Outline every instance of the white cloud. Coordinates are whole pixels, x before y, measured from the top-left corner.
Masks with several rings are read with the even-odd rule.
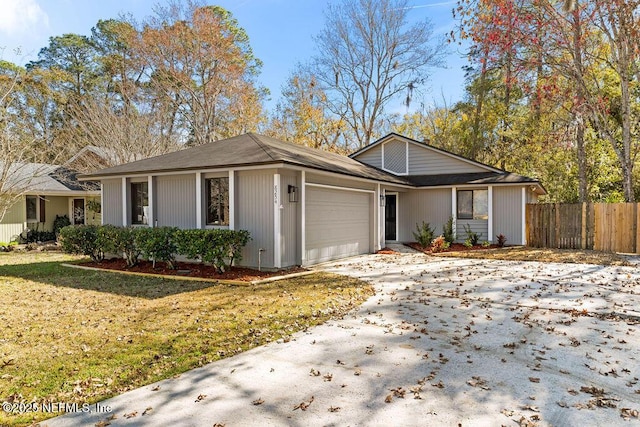
[[[12,37],[27,34],[32,34],[44,27],[48,27],[49,19],[47,15],[39,5],[36,0],[2,0],[1,5],[2,13],[0,13],[0,32]]]

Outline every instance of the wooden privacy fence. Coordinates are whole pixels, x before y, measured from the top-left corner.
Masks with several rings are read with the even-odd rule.
[[[533,247],[579,249],[589,249],[627,253],[640,253],[640,210],[637,203],[579,203],[577,204],[528,204],[526,208],[527,221],[526,225],[527,245]]]

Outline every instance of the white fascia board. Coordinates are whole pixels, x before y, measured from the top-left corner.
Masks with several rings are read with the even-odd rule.
[[[98,181],[114,179],[129,178],[144,178],[150,175],[157,176],[184,175],[192,175],[198,173],[204,174],[209,173],[215,173],[226,172],[230,170],[240,171],[245,170],[256,170],[275,169],[284,167],[285,163],[276,163],[272,164],[240,167],[232,166],[228,166],[216,168],[180,170],[161,172],[149,172],[131,173],[116,175],[108,175],[89,178],[77,178],[81,181]]]

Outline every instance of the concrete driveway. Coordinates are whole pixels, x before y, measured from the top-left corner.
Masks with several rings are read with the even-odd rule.
[[[378,293],[351,315],[296,335],[290,342],[273,343],[102,402],[101,409],[110,408],[112,412],[74,413],[41,423],[50,426],[93,425],[102,421],[115,425],[243,426],[248,425],[328,426],[409,425],[449,426],[618,425],[627,417],[637,426],[640,403],[640,314],[632,310],[640,310],[640,273],[637,268],[476,260],[428,257],[421,254],[363,256],[323,266],[324,270],[359,277],[374,284]]]

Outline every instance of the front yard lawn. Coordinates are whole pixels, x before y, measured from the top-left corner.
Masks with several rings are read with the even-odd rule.
[[[348,277],[321,273],[255,286],[236,286],[114,274],[65,268],[59,264],[79,258],[53,253],[0,254],[0,322],[3,332],[0,336],[0,401],[26,402],[93,403],[134,388],[176,375],[182,372],[278,339],[287,339],[292,334],[344,314],[373,294],[373,288],[365,283]],[[44,414],[40,413],[10,414],[0,411],[0,424],[27,424],[60,414]]]

